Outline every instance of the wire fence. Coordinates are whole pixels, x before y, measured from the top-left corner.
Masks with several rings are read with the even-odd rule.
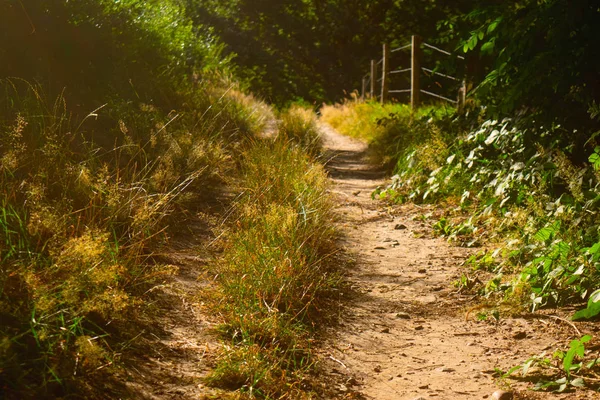
[[[386,43],[383,47],[383,58],[371,61],[371,71],[363,76],[362,80],[363,84],[361,96],[364,99],[368,97],[380,100],[384,103],[390,100],[390,94],[396,95],[409,93],[411,105],[414,109],[419,106],[421,93],[425,95],[454,104],[461,108],[464,103],[466,94],[464,76],[456,76],[450,71],[446,71],[439,66],[444,64],[434,61],[437,65],[432,68],[421,66],[424,60],[424,53],[423,49],[427,49],[431,54],[440,54],[448,57],[452,57],[460,62],[466,60],[463,56],[450,52],[430,44],[421,41],[419,36],[413,35],[410,43],[390,50]],[[448,93],[440,93],[432,88],[422,86],[422,77],[429,78],[436,77],[447,81],[459,86],[456,98],[452,98]],[[410,49],[410,67],[397,66],[394,70],[390,68],[391,55],[402,52]],[[402,75],[410,72],[410,88],[391,87],[395,84],[408,81]],[[438,80],[434,85],[442,89],[447,85]],[[381,84],[381,89],[377,90],[376,84]],[[392,81],[391,76],[397,77]]]

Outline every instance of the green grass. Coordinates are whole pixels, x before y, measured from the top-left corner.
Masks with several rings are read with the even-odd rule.
[[[451,107],[439,106],[431,106],[420,108],[416,113],[412,113],[409,105],[394,103],[390,103],[383,105],[377,102],[348,101],[342,104],[328,105],[322,108],[322,120],[343,134],[360,139],[368,143],[371,154],[376,162],[392,165],[401,157],[407,153],[407,149],[413,147],[418,143],[423,143],[433,135],[441,137],[446,133],[433,131],[427,122],[431,120],[437,121],[446,119],[455,113],[455,109]]]
[[[125,328],[121,333],[125,336],[107,334],[109,323],[113,332],[144,313],[148,289],[167,280],[173,268],[152,262],[151,254],[164,242],[169,222],[200,194],[215,192],[234,168],[233,157],[239,157],[238,147],[261,129],[268,115],[266,107],[235,90],[222,90],[219,98],[207,91],[201,99],[189,98],[202,110],[165,113],[158,108],[146,105],[138,109],[119,109],[120,119],[107,127],[109,111],[102,108],[83,118],[72,117],[63,97],[51,102],[45,97],[42,88],[20,80],[2,80],[0,84],[3,108],[0,114],[0,188],[0,316],[3,322],[0,326],[0,392],[13,397],[37,395],[53,397],[85,391],[86,381],[93,379],[97,371],[116,364],[118,340],[129,340]],[[113,144],[103,146],[93,141],[93,131],[106,129],[103,141]]]
[[[256,141],[245,151],[242,164],[241,193],[235,205],[235,220],[231,223],[227,236],[224,255],[217,268],[220,287],[214,298],[225,321],[220,329],[227,344],[209,380],[212,385],[238,390],[240,397],[255,398],[302,398],[311,395],[305,379],[314,366],[315,360],[311,352],[313,325],[328,294],[338,284],[339,278],[328,261],[334,250],[331,208],[332,204],[327,192],[328,182],[322,166],[314,162],[308,154],[314,148],[311,131],[307,131],[308,141],[298,137],[301,132],[296,131],[296,141],[288,141],[289,134],[281,134],[274,140]]]

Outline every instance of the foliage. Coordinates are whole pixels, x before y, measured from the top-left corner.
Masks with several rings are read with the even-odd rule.
[[[446,108],[433,106],[420,108],[415,115],[412,114],[408,105],[393,103],[382,105],[378,102],[372,101],[363,102],[355,100],[331,106],[324,106],[321,111],[322,115],[322,120],[343,134],[367,141],[369,145],[370,152],[377,162],[387,163],[394,162],[397,154],[403,149],[428,138],[431,132],[426,121],[442,119],[453,114],[454,109],[450,107]],[[442,135],[442,131],[438,129],[437,134]]]
[[[120,326],[142,312],[144,293],[173,272],[172,266],[154,264],[148,256],[166,239],[165,230],[182,193],[211,189],[232,166],[220,120],[224,117],[235,127],[235,119],[253,127],[251,112],[242,113],[243,105],[236,106],[240,111],[235,118],[230,102],[214,103],[215,114],[205,111],[205,119],[174,118],[153,108],[121,114],[123,118],[111,133],[119,145],[106,151],[89,141],[85,128],[98,124],[93,117],[70,121],[65,101],[59,98],[54,105],[48,105],[39,88],[22,82],[2,81],[0,85],[12,107],[4,109],[0,121],[3,133],[0,139],[0,256],[2,263],[0,274],[0,303],[3,323],[0,332],[3,349],[0,357],[2,388],[9,395],[27,396],[28,390],[51,397],[85,384],[78,377],[92,377],[97,369],[115,363],[114,338],[107,334],[109,324],[118,331]],[[143,132],[133,128],[124,121],[141,117],[154,122],[157,131]]]
[[[555,392],[561,393],[572,387],[578,388],[586,386],[585,379],[579,376],[572,376],[575,374],[590,374],[593,372],[597,372],[598,358],[585,362],[586,351],[585,344],[592,339],[588,334],[580,338],[572,340],[567,351],[557,350],[553,354],[552,358],[548,358],[545,353],[527,359],[523,364],[513,367],[507,371],[504,377],[509,377],[517,371],[521,370],[521,375],[524,377],[534,369],[549,370],[559,371],[558,373],[554,373],[550,380],[540,377],[533,390],[551,390]],[[552,365],[555,361],[556,366]]]
[[[522,270],[510,284],[493,285],[507,294],[522,294],[521,286],[531,292],[531,310],[547,304],[559,304],[572,300],[574,296],[586,297],[598,282],[594,258],[598,239],[596,232],[597,222],[593,216],[597,205],[597,177],[591,168],[579,168],[572,164],[561,149],[555,131],[540,132],[518,121],[506,119],[502,121],[487,120],[477,129],[460,138],[447,147],[441,147],[436,160],[420,161],[431,142],[408,151],[399,160],[397,174],[385,194],[394,198],[416,201],[435,201],[452,197],[471,215],[468,219],[440,226],[440,233],[473,247],[482,241],[499,240],[497,255],[505,255],[501,265],[508,271]],[[538,137],[547,138],[544,144]]]
[[[587,306],[586,308],[575,313],[572,318],[573,320],[582,319],[589,319],[594,317],[600,314],[600,290],[595,290],[590,296],[588,300]]]
[[[499,4],[479,2],[463,22],[463,29],[468,31],[462,46],[465,51],[480,53],[486,59],[493,60],[485,78],[476,91],[477,95],[487,106],[505,114],[524,108],[539,115],[540,119],[548,123],[554,121],[584,131],[583,127],[592,125],[590,129],[597,129],[597,125],[587,118],[588,107],[599,100],[599,75],[593,64],[598,57],[598,38],[600,34],[597,21],[600,10],[595,2],[583,1],[566,2],[555,0],[534,1],[530,0],[517,0]],[[589,135],[589,131],[581,134]]]
[[[394,0],[308,1],[298,0],[276,1],[264,0],[260,1],[238,0],[225,2],[213,0],[188,0],[188,10],[200,33],[217,36],[226,44],[225,53],[234,57],[233,61],[239,66],[236,73],[248,86],[251,90],[279,106],[284,107],[299,99],[315,102],[338,100],[347,91],[360,87],[362,76],[367,72],[370,60],[380,57],[382,43],[387,41],[395,45],[403,45],[412,34],[420,34],[433,41],[438,39],[436,23],[448,16],[468,12],[469,1],[440,2],[435,0],[419,1],[414,0],[402,1]]]
[[[218,57],[211,45],[198,40],[179,2],[103,1],[12,1],[0,3],[0,18],[3,24],[0,41],[0,188],[0,398],[52,398],[86,393],[94,378],[118,364],[123,340],[129,340],[130,325],[147,310],[145,304],[153,286],[163,282],[175,270],[173,266],[159,264],[150,256],[164,243],[171,217],[185,209],[185,203],[201,192],[211,193],[232,169],[236,148],[262,130],[271,111],[263,104],[240,92],[235,84],[220,78],[214,70]]]
[[[481,294],[519,303],[529,303],[531,310],[550,305],[557,305],[586,300],[599,285],[598,264],[598,222],[596,216],[599,198],[597,170],[590,165],[580,166],[571,161],[570,132],[559,126],[545,128],[533,123],[526,114],[500,120],[485,119],[483,115],[470,111],[466,114],[453,116],[443,113],[431,113],[412,119],[401,112],[366,126],[371,143],[377,143],[388,132],[398,132],[390,136],[395,146],[383,146],[389,156],[397,160],[395,174],[390,185],[375,192],[378,197],[398,202],[447,202],[456,208],[432,223],[435,231],[463,245],[474,247],[484,243],[492,247],[491,256],[473,260],[474,277],[467,277],[465,283],[488,279],[487,283],[482,281]],[[368,111],[367,105],[349,103],[342,107],[338,106],[332,118],[327,108],[323,110],[324,119],[343,121],[346,115],[352,120],[355,110]],[[361,115],[360,120],[367,121],[377,115],[378,111]],[[492,277],[478,271],[488,269],[487,265],[493,265]]]

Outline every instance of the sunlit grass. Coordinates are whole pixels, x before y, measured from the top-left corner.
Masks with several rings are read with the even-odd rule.
[[[339,283],[338,275],[331,270],[328,260],[333,251],[332,203],[327,193],[328,183],[322,166],[311,161],[306,148],[296,144],[301,143],[314,150],[314,132],[307,131],[308,141],[298,137],[302,132],[295,131],[296,142],[289,142],[287,134],[281,134],[276,140],[255,142],[243,155],[241,194],[235,205],[235,221],[230,224],[224,257],[217,266],[220,288],[214,299],[225,320],[221,330],[227,344],[209,381],[214,385],[237,390],[240,395],[251,398],[309,397],[304,380],[315,362],[310,349],[312,327],[311,322],[328,294]]]
[[[149,105],[125,109],[118,105],[119,119],[104,132],[104,146],[93,142],[91,132],[107,126],[98,124],[98,117],[111,114],[110,103],[79,120],[72,120],[63,97],[49,103],[40,87],[21,81],[0,81],[3,95],[0,117],[0,254],[2,265],[0,273],[0,366],[1,390],[22,395],[32,392],[55,396],[73,389],[81,381],[116,362],[118,344],[106,330],[144,314],[145,294],[173,273],[173,266],[156,264],[151,255],[167,238],[167,228],[173,216],[183,211],[195,196],[213,192],[233,169],[236,144],[245,142],[264,126],[264,115],[257,111],[265,108],[240,94],[216,100],[208,94],[197,103],[206,107],[188,115],[174,110],[167,114]]]
[[[435,105],[419,108],[414,114],[408,104],[388,103],[382,106],[379,102],[369,101],[365,102],[354,100],[339,104],[323,106],[322,111],[322,120],[330,125],[342,134],[362,140],[369,144],[370,153],[375,162],[387,164],[393,167],[397,160],[405,155],[418,144],[431,141],[433,152],[437,151],[441,141],[447,142],[446,133],[436,129],[429,121],[442,121],[456,112],[454,108],[442,105]]]

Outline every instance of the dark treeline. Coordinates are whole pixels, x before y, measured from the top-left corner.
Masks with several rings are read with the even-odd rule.
[[[225,2],[210,0],[188,0],[188,9],[199,33],[214,35],[226,45],[225,52],[234,56],[238,76],[254,91],[270,101],[281,105],[300,99],[311,101],[334,101],[344,97],[344,92],[359,88],[361,77],[367,72],[369,60],[380,56],[382,42],[403,45],[412,34],[419,34],[432,43],[441,45],[447,49],[467,53],[476,68],[472,69],[476,85],[472,94],[483,100],[490,110],[506,113],[527,107],[530,111],[541,112],[550,119],[557,117],[580,124],[589,122],[588,111],[598,99],[600,73],[596,66],[599,51],[600,25],[596,23],[600,15],[598,1],[589,0],[499,1],[466,0],[454,1],[376,0],[322,1],[302,0],[274,1],[236,0]]]
[[[225,2],[210,0],[188,0],[193,19],[201,31],[213,33],[226,44],[226,52],[233,54],[239,77],[248,83],[251,90],[280,105],[301,99],[309,101],[336,101],[344,96],[344,92],[359,87],[361,77],[367,72],[370,60],[381,56],[381,43],[403,44],[415,33],[439,42],[437,23],[453,15],[462,15],[470,9],[469,1],[459,0],[445,4],[434,1],[361,0],[339,1],[259,1],[237,0]],[[451,47],[458,43],[458,36],[449,41]]]

